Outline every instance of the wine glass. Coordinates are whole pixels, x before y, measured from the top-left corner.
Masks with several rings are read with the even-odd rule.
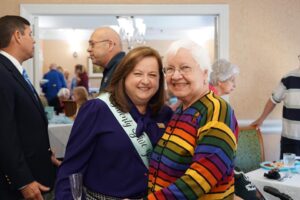
[[[74,173],[69,176],[70,185],[72,194],[74,200],[81,200],[82,194],[82,174],[80,173]]]
[[[288,178],[289,177],[291,177],[291,168],[293,168],[295,164],[295,161],[296,155],[292,153],[283,153],[283,159],[284,167],[288,168],[287,169]]]

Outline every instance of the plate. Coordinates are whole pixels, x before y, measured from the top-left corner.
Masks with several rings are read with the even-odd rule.
[[[300,165],[300,162],[298,161],[295,162],[295,166],[291,167],[285,167],[282,160],[278,161],[266,161],[261,163],[260,166],[265,169],[270,170],[276,168],[277,168],[281,171],[287,171],[289,169],[295,169],[296,164],[297,165]]]

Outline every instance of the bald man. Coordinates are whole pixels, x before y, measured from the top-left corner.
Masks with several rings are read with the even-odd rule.
[[[93,63],[94,64],[100,66],[104,68],[102,81],[100,87],[100,92],[104,90],[109,84],[113,73],[119,63],[125,55],[125,52],[122,51],[122,43],[119,34],[111,28],[107,27],[102,27],[95,30],[91,36],[89,42],[89,46],[87,50]]]

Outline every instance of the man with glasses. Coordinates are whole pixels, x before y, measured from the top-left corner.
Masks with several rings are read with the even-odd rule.
[[[102,27],[95,30],[91,36],[89,42],[89,46],[87,50],[90,55],[93,64],[103,67],[104,69],[100,87],[100,92],[104,90],[109,84],[113,73],[119,63],[125,55],[125,52],[122,51],[122,43],[119,34],[111,28],[107,27]]]

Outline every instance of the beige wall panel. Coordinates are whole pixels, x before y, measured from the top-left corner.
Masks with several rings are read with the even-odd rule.
[[[113,4],[148,3],[152,4],[159,3],[174,3],[183,4],[204,3],[228,3],[230,10],[230,39],[229,43],[230,47],[229,52],[230,60],[241,67],[241,72],[237,82],[237,90],[230,96],[230,101],[236,112],[238,119],[254,119],[260,114],[266,101],[270,95],[272,90],[278,83],[282,75],[300,65],[296,55],[300,54],[300,30],[299,26],[300,12],[300,0],[206,0],[188,0],[184,1],[175,0],[161,1],[157,0],[139,1],[135,0],[131,1],[117,1],[109,0],[105,1],[69,0],[70,1],[48,0],[1,0],[1,6],[0,15],[13,14],[19,14],[19,3],[104,3]],[[281,119],[281,105],[280,104],[270,116],[271,119]]]
[[[88,54],[86,50],[87,48],[88,42],[86,41],[81,41],[80,44],[81,48],[80,49],[77,53],[78,53],[78,57],[74,57],[69,44],[68,42],[60,40],[44,40],[40,43],[42,43],[43,57],[44,58],[43,63],[42,69],[43,73],[47,72],[49,70],[49,66],[51,63],[55,63],[59,66],[62,66],[64,70],[68,70],[70,73],[70,78],[71,80],[74,75],[74,66],[77,64],[82,64],[86,69],[88,73]],[[90,87],[95,87],[99,88],[100,84],[100,78],[90,78],[89,80]]]
[[[237,82],[237,90],[232,94],[230,99],[232,104],[236,111],[238,118],[247,119],[252,119],[258,116],[262,110],[273,89],[277,86],[282,76],[290,70],[299,66],[299,62],[296,56],[300,54],[300,32],[298,19],[300,16],[300,1],[295,0],[287,1],[276,0],[250,1],[233,1],[230,5],[230,57],[231,61],[239,65],[241,69],[241,72]],[[281,116],[282,105],[278,105],[271,115],[269,119],[280,118]]]
[[[44,40],[43,43],[44,62],[43,67],[43,73],[48,72],[48,68],[51,63],[55,63],[60,66],[69,71],[73,76],[74,72],[74,66],[77,64],[81,64],[85,66],[86,68],[87,64],[87,59],[88,55],[86,51],[87,48],[87,42],[85,41],[81,42],[81,45],[86,47],[86,48],[82,48],[78,53],[78,57],[73,57],[73,53],[70,48],[69,43],[61,40]]]

